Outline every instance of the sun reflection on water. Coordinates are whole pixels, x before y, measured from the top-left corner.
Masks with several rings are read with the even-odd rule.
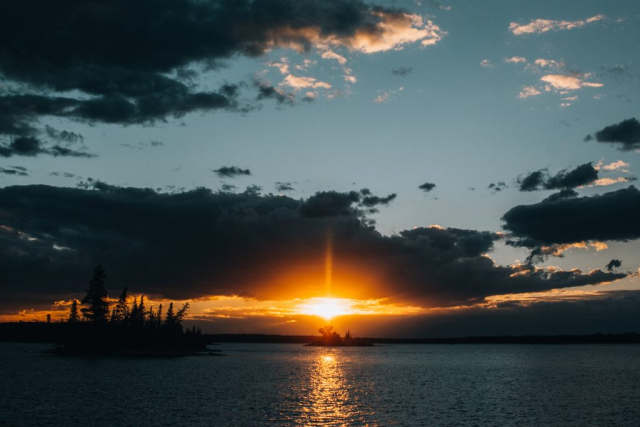
[[[311,373],[310,382],[309,409],[310,423],[314,425],[340,425],[346,422],[350,418],[348,409],[349,403],[349,391],[346,382],[345,373],[339,356],[335,350],[329,350],[318,355],[315,362],[315,365]]]

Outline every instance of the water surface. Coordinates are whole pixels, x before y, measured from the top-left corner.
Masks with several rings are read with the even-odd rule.
[[[640,418],[640,345],[405,345],[353,348],[329,348],[305,347],[295,344],[226,344],[219,346],[229,357],[194,357],[167,359],[76,358],[47,355],[38,352],[44,345],[0,343],[0,370],[2,374],[0,426],[259,426],[282,425],[456,426],[550,426],[638,426]]]

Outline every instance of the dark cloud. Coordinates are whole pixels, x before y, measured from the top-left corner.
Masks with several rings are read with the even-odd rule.
[[[562,189],[561,191],[552,194],[543,200],[543,202],[550,202],[557,201],[557,200],[570,198],[577,197],[578,195],[577,191],[576,191],[572,189]]]
[[[51,176],[69,178],[75,178],[79,179],[81,178],[77,175],[69,172],[51,172],[49,175]]]
[[[577,167],[573,170],[569,171],[565,170],[560,171],[555,175],[549,175],[546,169],[533,172],[523,177],[518,177],[519,191],[557,190],[555,189],[570,189],[590,184],[594,182],[598,179],[598,171],[590,162]]]
[[[84,138],[81,134],[76,133],[64,130],[63,131],[59,131],[52,127],[46,124],[45,129],[46,135],[51,139],[63,143],[70,144],[74,144],[83,142]]]
[[[291,182],[276,182],[276,191],[280,192],[295,191],[295,188],[293,187]]]
[[[81,157],[88,158],[95,157],[95,155],[87,152],[74,150],[69,148],[58,145],[48,146],[44,142],[37,138],[29,136],[22,136],[14,138],[10,144],[0,145],[0,157],[7,157],[20,156],[33,157],[42,154],[47,154],[56,157],[60,156],[65,157]]]
[[[396,69],[392,69],[391,74],[396,76],[405,77],[412,73],[413,69],[412,67],[400,67]]]
[[[258,91],[256,98],[256,100],[273,99],[279,104],[290,105],[294,105],[295,95],[293,93],[284,91],[283,89],[275,87],[270,84],[263,82],[256,81],[254,84]],[[308,101],[312,99],[307,99]]]
[[[149,189],[116,187],[94,180],[90,189],[52,187],[43,185],[7,187],[0,189],[0,269],[3,273],[3,305],[15,307],[76,297],[86,290],[87,275],[95,263],[103,262],[109,273],[109,284],[115,293],[121,286],[174,299],[205,297],[211,295],[237,295],[268,299],[306,297],[324,292],[324,255],[328,233],[332,235],[334,254],[334,290],[347,296],[365,295],[369,298],[387,298],[391,301],[437,306],[468,305],[482,300],[489,295],[539,291],[613,281],[625,277],[623,273],[595,271],[585,274],[577,270],[568,271],[536,269],[530,266],[498,266],[486,255],[500,236],[495,233],[459,229],[419,228],[384,237],[368,222],[359,205],[364,196],[357,192],[321,192],[305,200],[295,200],[286,196],[262,195],[250,190],[237,194],[200,189],[175,193],[162,193]]]
[[[606,266],[606,270],[609,271],[613,271],[613,269],[621,267],[622,263],[620,260],[616,259],[612,259]]]
[[[640,238],[640,222],[637,218],[637,214],[640,210],[640,192],[633,185],[628,188],[589,197],[560,198],[552,200],[548,199],[536,204],[516,206],[507,212],[502,218],[505,223],[503,227],[517,237],[541,243],[547,245],[557,243],[571,243],[591,240],[604,241],[610,240],[625,241]]]
[[[429,192],[435,188],[436,186],[436,184],[427,182],[417,187],[425,192]]]
[[[230,184],[225,184],[227,183],[220,185],[220,191],[225,192],[233,192],[237,187],[237,186]]]
[[[501,181],[500,181],[496,183],[490,183],[487,188],[497,192],[503,191],[501,190],[508,188],[507,184],[505,182]]]
[[[28,176],[29,174],[26,168],[19,166],[11,166],[4,168],[5,167],[0,167],[0,174],[18,176]]]
[[[224,166],[212,171],[222,178],[234,178],[240,176],[247,176],[251,175],[251,171],[248,169],[242,169],[238,167],[234,166]]]
[[[640,122],[635,118],[630,118],[606,127],[592,135],[585,136],[585,141],[595,140],[603,143],[620,144],[619,148],[624,151],[630,151],[640,148]]]
[[[361,197],[360,201],[360,205],[366,208],[370,208],[370,213],[372,208],[374,208],[379,205],[388,205],[392,201],[396,199],[397,195],[393,193],[385,197],[376,196],[372,194],[370,190],[365,188],[360,191]]]
[[[10,139],[39,137],[38,120],[47,115],[91,123],[145,124],[181,117],[188,113],[224,110],[245,112],[253,107],[238,104],[240,85],[227,83],[215,89],[197,83],[196,78],[202,73],[214,70],[224,61],[239,55],[256,57],[276,46],[295,47],[307,52],[320,40],[331,40],[349,47],[355,33],[373,40],[380,36],[383,22],[408,19],[401,10],[369,5],[360,0],[331,0],[319,2],[312,0],[198,0],[100,0],[93,2],[70,0],[54,4],[45,0],[24,0],[4,9],[0,19],[0,38],[3,42],[0,54],[0,73],[9,88],[19,94],[0,94],[0,134]],[[274,98],[280,103],[291,103],[291,96],[267,85],[258,86],[258,99]],[[51,138],[74,138],[72,134],[56,131],[49,134]],[[41,149],[34,155],[50,153]]]
[[[328,191],[324,192],[319,192],[309,198],[300,205],[299,212],[302,217],[313,218],[340,217],[338,216],[348,217],[357,216],[357,209],[352,206],[360,201],[360,194],[354,191],[344,193],[333,191]]]
[[[543,184],[545,180],[546,176],[546,170],[539,170],[529,174],[524,177],[518,178],[517,182],[520,185],[519,190],[522,191],[535,191],[539,189]]]

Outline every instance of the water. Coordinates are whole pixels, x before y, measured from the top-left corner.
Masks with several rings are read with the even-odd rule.
[[[219,346],[230,357],[196,357],[165,359],[71,358],[41,354],[42,345],[0,343],[0,426],[214,426],[333,425],[412,426],[640,426],[640,346],[574,345],[402,345],[368,348],[321,348],[282,344],[227,344]]]

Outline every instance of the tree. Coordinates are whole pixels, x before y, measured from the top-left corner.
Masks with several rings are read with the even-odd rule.
[[[78,300],[74,299],[71,306],[70,310],[70,314],[68,320],[69,323],[77,323],[81,320],[80,319],[78,311]]]
[[[129,309],[127,300],[128,296],[127,293],[129,289],[125,286],[113,310],[111,318],[111,322],[117,323],[121,324],[128,320],[129,314]]]
[[[168,307],[166,316],[165,320],[165,324],[167,325],[171,325],[174,324],[175,320],[174,312],[173,307],[173,302],[171,302]]]
[[[83,304],[88,304],[88,307],[82,308],[82,312],[84,317],[93,323],[104,323],[107,321],[109,313],[109,307],[105,282],[106,277],[106,273],[101,264],[95,267],[93,277],[89,284],[89,289],[86,296],[82,301]]]

